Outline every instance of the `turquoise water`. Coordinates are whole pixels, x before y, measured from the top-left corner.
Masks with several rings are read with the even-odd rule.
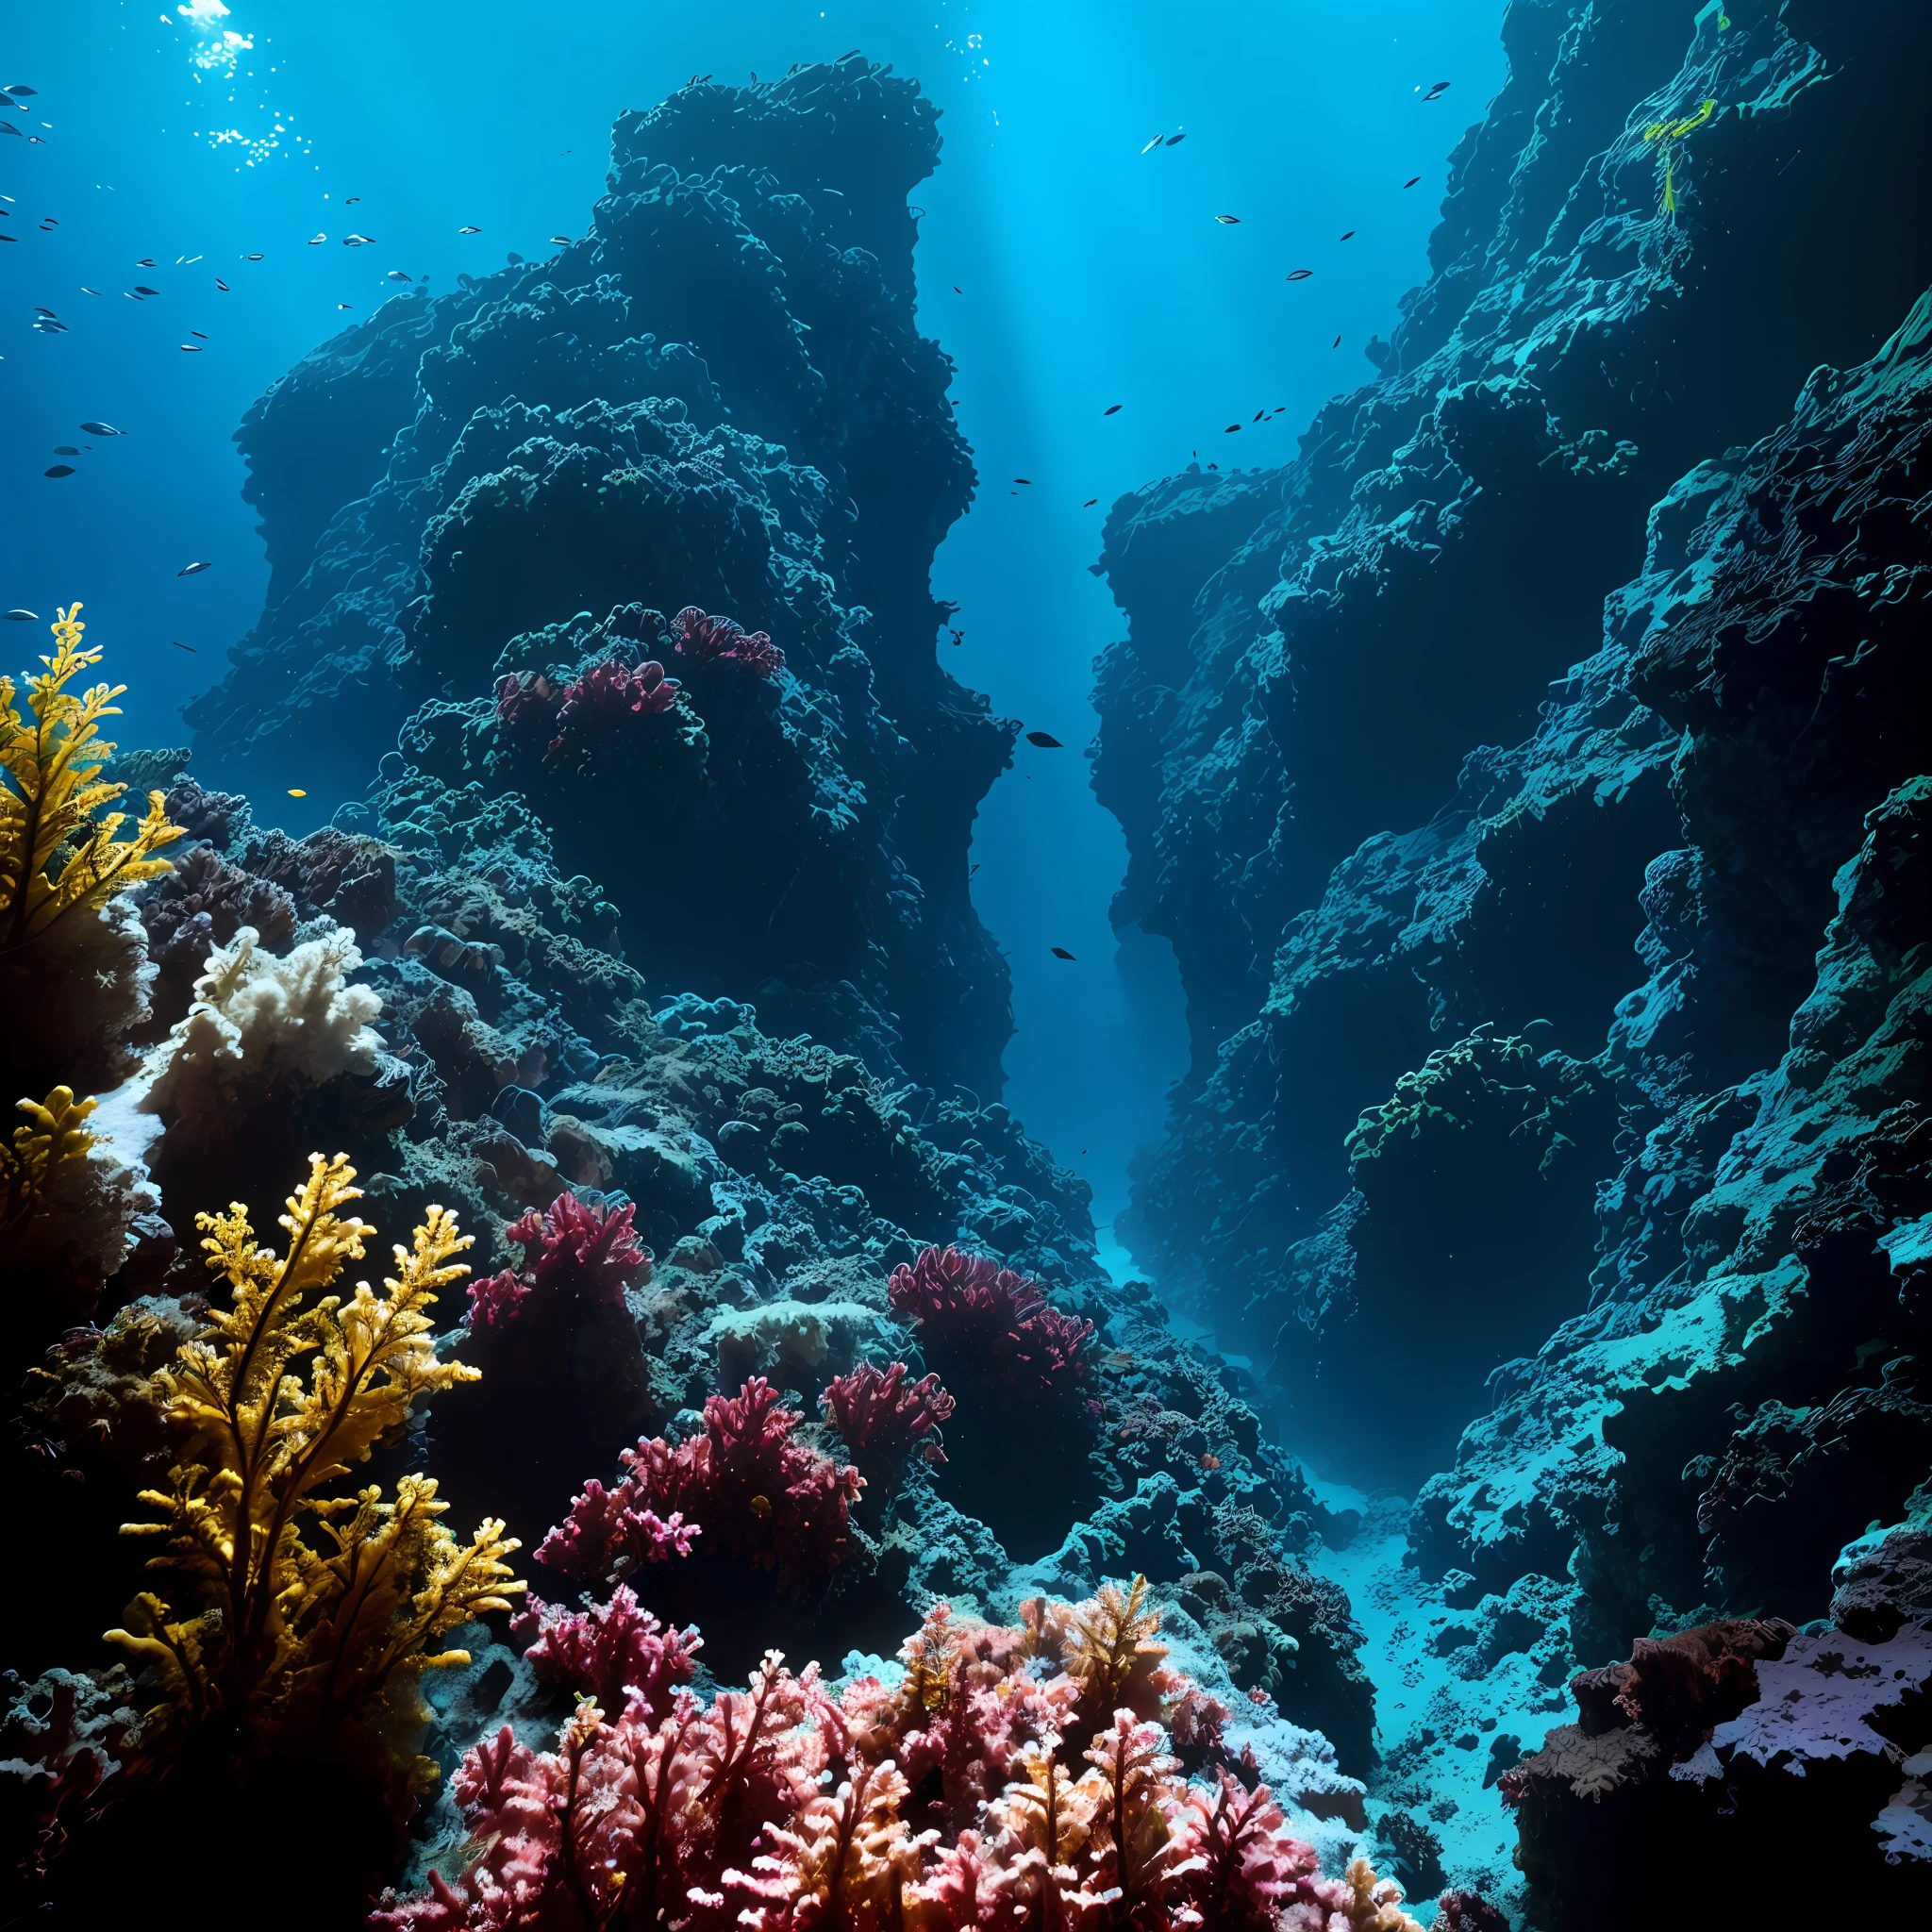
[[[306,0],[66,1],[12,11],[6,79],[38,89],[4,155],[10,208],[4,378],[11,430],[3,602],[42,613],[75,597],[129,686],[125,742],[182,742],[176,708],[208,684],[258,613],[268,573],[230,434],[251,402],[296,359],[392,293],[391,270],[441,287],[586,228],[616,112],[651,104],[698,72],[738,81],[859,48],[918,79],[943,112],[941,168],[919,189],[921,322],[956,360],[955,400],[982,478],[976,503],[940,549],[934,589],[960,608],[949,668],[1064,750],[1026,747],[983,807],[974,850],[977,907],[1012,962],[1016,1023],[1007,1098],[1033,1132],[1093,1183],[1101,1221],[1122,1205],[1132,1150],[1158,1133],[1165,1087],[1186,1064],[1180,990],[1165,941],[1112,934],[1107,909],[1125,864],[1121,831],[1088,791],[1091,662],[1122,623],[1090,566],[1112,499],[1188,462],[1279,463],[1318,405],[1370,373],[1361,349],[1422,276],[1452,146],[1501,80],[1497,0],[1397,0],[1397,4],[585,4],[562,8],[458,0],[358,8]],[[347,794],[325,769],[291,775],[285,823],[297,832],[324,820]],[[52,308],[66,333],[36,333],[36,308]],[[111,442],[78,432],[85,420],[125,431]]]

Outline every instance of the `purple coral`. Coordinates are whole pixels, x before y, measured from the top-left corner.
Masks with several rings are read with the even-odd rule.
[[[534,1597],[512,1620],[511,1631],[541,1678],[590,1694],[605,1708],[634,1722],[655,1724],[670,1710],[677,1691],[691,1679],[702,1640],[695,1628],[667,1628],[641,1604],[628,1585],[619,1585],[608,1603],[571,1612]]]
[[[466,1324],[474,1335],[491,1336],[532,1320],[569,1326],[591,1307],[623,1305],[625,1288],[649,1275],[652,1255],[636,1241],[633,1227],[634,1208],[628,1204],[608,1210],[582,1203],[574,1193],[563,1192],[544,1210],[529,1209],[507,1230],[507,1240],[525,1246],[524,1264],[471,1284]]]
[[[627,714],[650,715],[669,711],[675,704],[680,682],[666,675],[662,663],[651,659],[634,667],[613,658],[593,665],[574,682],[563,688],[558,721],[560,732],[613,722]]]
[[[677,652],[702,663],[728,662],[760,678],[771,679],[785,669],[785,657],[763,630],[748,633],[731,619],[710,615],[692,605],[680,609],[674,619]]]
[[[1040,1286],[984,1257],[967,1255],[950,1246],[925,1248],[912,1264],[896,1267],[888,1287],[891,1307],[917,1321],[923,1345],[1014,1400],[1050,1400],[1066,1396],[1086,1378],[1085,1344],[1092,1333],[1092,1324],[1059,1313],[1049,1305]]]

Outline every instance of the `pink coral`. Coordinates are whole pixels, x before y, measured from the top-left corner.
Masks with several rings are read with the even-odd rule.
[[[679,610],[673,621],[677,638],[675,649],[699,662],[729,662],[760,678],[770,679],[784,671],[785,658],[764,631],[747,633],[731,619],[708,615],[693,605]]]
[[[688,1690],[669,1689],[662,1708],[636,1699],[612,1722],[591,1696],[563,1727],[554,1751],[531,1752],[506,1731],[470,1753],[453,1785],[473,1834],[465,1856],[420,1899],[386,1902],[375,1922],[391,1932],[504,1932],[517,1924],[567,1932],[677,1924],[690,1932],[1323,1932],[1367,1924],[1418,1932],[1363,1862],[1340,1880],[1321,1877],[1313,1850],[1291,1836],[1266,1787],[1248,1790],[1224,1772],[1208,1790],[1180,1781],[1160,1725],[1128,1707],[1086,1724],[1076,1714],[1084,1688],[1064,1671],[1074,1633],[1105,1621],[1107,1607],[1039,1603],[1019,1627],[991,1626],[938,1607],[901,1651],[906,1674],[896,1687],[859,1678],[834,1701],[811,1667],[796,1678],[770,1653],[748,1689],[721,1692],[707,1710]],[[545,1657],[567,1676],[569,1657],[602,1671],[596,1647],[552,1642]],[[1176,1702],[1198,1688],[1173,1674]]]
[[[574,1613],[532,1596],[511,1622],[512,1632],[541,1678],[582,1690],[606,1709],[618,1711],[627,1720],[655,1724],[671,1710],[675,1692],[690,1681],[702,1641],[695,1628],[667,1628],[642,1607],[628,1585],[619,1585],[608,1602]]]
[[[885,1372],[864,1363],[850,1374],[833,1378],[821,1401],[826,1412],[855,1454],[897,1465],[918,1445],[923,1458],[932,1464],[945,1461],[937,1426],[954,1410],[955,1403],[933,1374],[907,1386],[908,1366],[896,1361]]]
[[[1061,1314],[1048,1304],[1040,1286],[983,1257],[967,1255],[950,1246],[924,1249],[914,1263],[895,1268],[888,1289],[892,1307],[918,1322],[922,1346],[1012,1400],[1053,1400],[1068,1395],[1086,1376],[1084,1347],[1092,1331],[1092,1324]]]
[[[660,1438],[645,1438],[621,1457],[627,1473],[612,1491],[591,1481],[574,1502],[568,1520],[551,1532],[538,1550],[539,1560],[587,1582],[626,1574],[636,1565],[685,1548],[675,1526],[703,1523],[708,1547],[777,1572],[781,1585],[800,1595],[844,1559],[849,1547],[850,1509],[864,1485],[856,1468],[835,1463],[792,1435],[802,1417],[780,1404],[777,1391],[761,1377],[752,1377],[736,1397],[709,1396],[705,1407],[705,1431],[674,1447]]]
[[[653,659],[633,667],[614,658],[598,662],[563,689],[558,723],[561,731],[617,721],[626,715],[655,715],[674,708],[680,685],[678,680],[667,676],[662,663]]]
[[[628,1203],[610,1211],[590,1206],[565,1191],[545,1210],[530,1209],[506,1230],[506,1239],[525,1248],[523,1266],[471,1284],[466,1324],[475,1335],[495,1335],[533,1320],[571,1324],[592,1307],[623,1305],[625,1287],[648,1278],[652,1255],[634,1239],[634,1209]]]

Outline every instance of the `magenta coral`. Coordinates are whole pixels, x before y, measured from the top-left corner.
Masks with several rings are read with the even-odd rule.
[[[728,618],[708,615],[693,605],[678,610],[673,622],[676,635],[675,650],[700,662],[729,662],[765,680],[775,676],[784,670],[785,658],[764,630],[748,633]]]
[[[623,1305],[625,1288],[648,1276],[652,1255],[635,1240],[631,1204],[608,1210],[587,1205],[566,1191],[545,1210],[530,1209],[506,1230],[506,1239],[525,1248],[523,1265],[471,1284],[466,1324],[474,1334],[494,1336],[532,1320],[572,1323],[590,1307]]]
[[[563,689],[558,722],[560,730],[611,722],[628,714],[652,715],[670,710],[675,705],[680,681],[667,676],[662,663],[652,659],[633,667],[616,659],[608,659],[594,665]]]
[[[937,1464],[945,1460],[937,1426],[955,1409],[954,1400],[941,1386],[936,1374],[907,1384],[908,1365],[896,1361],[884,1373],[865,1363],[849,1374],[833,1378],[822,1399],[823,1407],[855,1454],[897,1465],[917,1446],[924,1460]]]
[[[627,1720],[655,1724],[671,1710],[675,1692],[691,1680],[702,1641],[695,1628],[667,1628],[641,1604],[628,1585],[619,1585],[608,1603],[571,1612],[534,1597],[511,1621],[512,1635],[527,1646],[525,1655],[544,1680],[581,1690],[607,1709],[618,1711]]]
[[[986,1257],[971,1256],[950,1247],[924,1249],[914,1263],[895,1268],[888,1289],[892,1307],[917,1321],[923,1347],[972,1371],[975,1378],[1015,1399],[1052,1399],[1068,1395],[1085,1377],[1084,1347],[1092,1331],[1092,1324],[1061,1314],[1048,1304],[1040,1287]]]
[[[674,1447],[661,1438],[645,1438],[620,1457],[627,1472],[613,1490],[592,1481],[574,1502],[568,1519],[550,1533],[538,1551],[539,1559],[571,1576],[591,1582],[628,1574],[636,1565],[685,1551],[698,1523],[703,1524],[708,1547],[777,1573],[783,1586],[800,1595],[844,1559],[849,1547],[850,1507],[864,1485],[856,1467],[838,1465],[792,1435],[802,1417],[780,1404],[777,1392],[762,1377],[752,1377],[736,1397],[713,1395],[706,1401],[704,1432]]]

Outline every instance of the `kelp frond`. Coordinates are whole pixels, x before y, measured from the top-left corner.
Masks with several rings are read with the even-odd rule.
[[[126,786],[98,780],[103,762],[116,747],[98,736],[102,719],[121,714],[113,702],[126,688],[101,683],[75,696],[65,689],[80,673],[99,664],[101,650],[84,648],[78,603],[60,612],[52,626],[55,653],[42,658],[43,671],[28,680],[27,715],[16,708],[13,679],[0,675],[0,763],[11,783],[0,783],[0,954],[21,947],[75,908],[96,908],[120,889],[172,869],[152,854],[184,835],[167,817],[160,791],[149,791],[147,811],[125,840],[119,835],[128,814],[103,809],[121,798]]]
[[[16,1103],[29,1122],[14,1129],[10,1147],[0,1143],[0,1232],[13,1227],[41,1211],[63,1181],[83,1166],[95,1139],[83,1124],[97,1104],[93,1099],[77,1100],[70,1087],[55,1087],[43,1104],[24,1099]]]
[[[165,1520],[125,1526],[129,1534],[167,1536],[169,1548],[150,1564],[193,1579],[199,1611],[177,1622],[160,1598],[143,1594],[111,1641],[159,1666],[175,1711],[192,1719],[225,1712],[227,1724],[358,1714],[396,1680],[464,1654],[428,1655],[432,1641],[523,1590],[502,1559],[520,1546],[491,1518],[464,1547],[438,1521],[445,1508],[429,1478],[405,1476],[391,1504],[373,1486],[348,1497],[317,1494],[405,1424],[416,1399],[478,1376],[475,1368],[436,1359],[426,1308],[467,1267],[455,1257],[472,1244],[442,1208],[431,1207],[379,1295],[363,1281],[350,1297],[324,1294],[375,1230],[346,1209],[361,1194],[347,1158],[313,1156],[306,1188],[287,1202],[284,1256],[258,1243],[243,1207],[198,1217],[210,1271],[227,1280],[233,1301],[153,1384],[185,1447],[166,1490],[142,1492]],[[301,1517],[316,1519],[333,1548],[319,1551],[302,1536]],[[312,1355],[306,1383],[291,1365]]]

